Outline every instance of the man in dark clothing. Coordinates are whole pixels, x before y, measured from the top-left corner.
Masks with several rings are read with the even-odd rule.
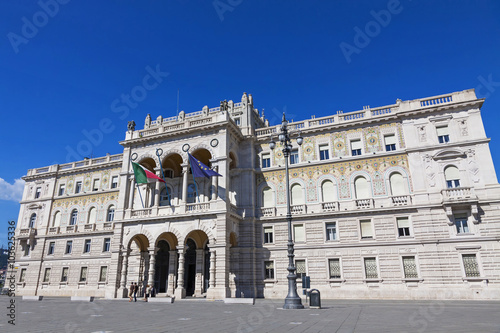
[[[138,301],[137,300],[137,293],[139,289],[138,284],[136,283],[134,283],[134,302]]]

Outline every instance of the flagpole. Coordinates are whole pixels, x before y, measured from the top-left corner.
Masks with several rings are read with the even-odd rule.
[[[165,187],[167,195],[167,197],[169,205],[171,205],[171,202],[169,193],[168,188],[164,175],[163,168],[161,164],[160,156],[162,155],[163,151],[161,148],[157,148],[156,150],[156,154],[158,158],[162,176],[163,180],[165,183]]]
[[[141,193],[139,186],[139,185],[136,180],[135,177],[135,172],[134,174],[134,180],[136,183],[137,188],[141,201],[141,203],[144,210],[144,207],[145,209],[144,204]],[[132,160],[130,160],[130,164],[132,167],[132,172],[134,169],[132,164]],[[133,203],[132,201],[132,205],[133,207]]]

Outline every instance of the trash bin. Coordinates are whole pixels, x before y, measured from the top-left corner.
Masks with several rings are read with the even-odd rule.
[[[310,292],[309,298],[310,300],[310,308],[316,308],[320,309],[321,307],[321,303],[320,294],[319,290],[315,289],[311,289]]]

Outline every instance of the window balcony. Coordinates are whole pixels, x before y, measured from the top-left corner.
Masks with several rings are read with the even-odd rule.
[[[372,208],[374,207],[373,200],[374,199],[357,199],[355,200],[357,209],[363,209]]]
[[[48,230],[48,234],[59,234],[60,230],[60,227],[50,227]]]
[[[259,216],[269,217],[276,216],[276,208],[274,207],[263,207],[259,209]]]
[[[75,225],[68,225],[70,226],[66,226],[66,232],[68,233],[72,233],[77,232],[77,227],[79,226]]]
[[[477,199],[477,198],[472,187],[456,187],[458,188],[453,188],[443,189],[441,192],[443,197],[443,201],[447,202],[452,201],[462,200],[473,199]]]
[[[324,202],[322,203],[321,204],[321,208],[323,212],[339,211],[339,203],[337,202]]]
[[[401,206],[410,205],[411,203],[411,196],[409,195],[404,195],[400,196],[393,196],[391,197],[391,201],[393,206]]]
[[[95,230],[96,229],[96,225],[94,224],[85,224],[83,230],[85,232],[91,232]]]
[[[300,204],[302,205],[292,205],[291,208],[291,214],[294,215],[302,214],[306,214],[307,210],[307,206],[304,204]]]

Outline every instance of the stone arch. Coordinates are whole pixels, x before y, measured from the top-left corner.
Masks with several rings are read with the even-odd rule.
[[[365,178],[368,184],[369,191],[370,197],[374,197],[373,184],[372,178],[371,176],[368,172],[364,171],[357,171],[352,174],[351,175],[349,179],[349,184],[351,188],[351,195],[354,199],[358,199],[358,194],[357,194],[355,186],[355,182],[357,178],[361,177]]]
[[[194,154],[197,150],[201,150],[202,149],[207,150],[210,154],[212,159],[216,156],[212,147],[203,143],[200,143],[190,149],[192,155],[194,156]],[[186,154],[185,152],[184,157],[186,161],[188,160],[187,153]],[[202,160],[201,162],[203,162]]]
[[[229,238],[229,242],[232,248],[233,247],[237,247],[238,245],[238,238],[237,234],[233,231],[234,232],[230,232]]]
[[[192,230],[187,234],[186,235],[183,242],[184,246],[187,243],[188,239],[192,239],[195,243],[197,249],[203,249],[205,245],[210,239],[207,233],[204,231],[200,229],[195,229],[193,230]]]
[[[276,204],[277,200],[277,190],[276,186],[272,183],[262,182],[257,188],[257,202],[262,208],[264,205],[264,201],[263,192],[265,188],[269,188],[272,190],[273,194],[273,199],[274,203],[273,208]]]
[[[162,160],[161,163],[163,169],[169,169],[173,170],[173,177],[181,177],[182,175],[182,164],[188,163],[186,162],[185,162],[182,156],[182,152],[181,152],[176,149],[173,149],[168,152]]]
[[[157,166],[157,156],[150,153],[145,153],[138,157],[136,164],[137,163],[143,166],[150,171],[154,173]]]
[[[392,193],[391,187],[390,178],[393,174],[398,173],[403,177],[408,194],[412,193],[412,189],[409,172],[404,168],[399,166],[395,166],[387,169],[384,173],[384,180],[386,184],[386,188],[389,189],[387,194],[391,195]]]
[[[230,151],[228,155],[230,160],[229,166],[229,170],[231,170],[237,168],[239,163],[237,155],[234,151]]]
[[[140,232],[134,233],[132,229],[129,235],[125,237],[123,243],[125,246],[126,251],[129,247],[130,243],[135,236],[138,235],[143,235],[148,241],[148,247],[150,243],[151,244],[154,244],[155,237],[154,239],[152,235],[148,230],[141,230]]]
[[[156,239],[154,244],[156,248],[159,242],[162,240],[166,241],[168,243],[171,250],[176,248],[179,244],[178,240],[180,239],[172,232],[170,231],[163,231]]]

